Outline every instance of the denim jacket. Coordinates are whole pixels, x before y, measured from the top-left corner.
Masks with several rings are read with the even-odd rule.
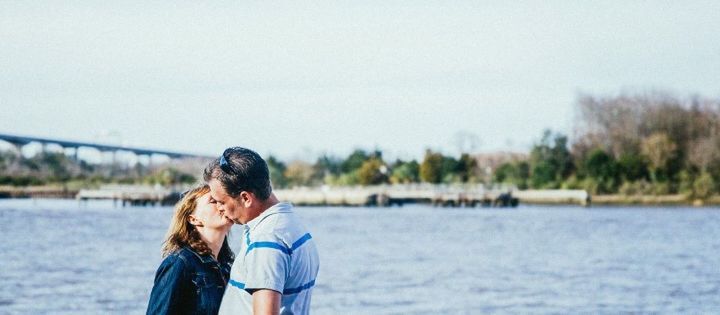
[[[163,260],[156,273],[154,284],[148,304],[147,314],[217,314],[229,277],[231,267],[234,257],[226,241],[219,254],[217,262],[211,255],[200,255],[189,247],[185,247],[169,255]]]

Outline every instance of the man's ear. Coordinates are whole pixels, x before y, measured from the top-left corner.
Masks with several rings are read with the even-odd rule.
[[[252,205],[254,198],[255,200],[254,196],[251,192],[243,191],[242,191],[239,196],[240,201],[244,208],[250,208]]]
[[[189,215],[188,218],[188,222],[193,225],[197,227],[202,227],[203,225],[204,224],[193,215]]]

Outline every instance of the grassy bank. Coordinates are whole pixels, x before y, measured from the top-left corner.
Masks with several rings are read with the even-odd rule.
[[[631,195],[614,194],[610,195],[596,195],[592,196],[591,203],[597,205],[644,205],[667,206],[689,205],[696,206],[715,206],[720,205],[720,196],[715,195],[705,199],[695,199],[682,194],[654,195]]]

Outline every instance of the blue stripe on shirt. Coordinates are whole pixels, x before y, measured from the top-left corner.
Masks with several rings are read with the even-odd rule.
[[[295,288],[284,289],[282,294],[285,295],[296,294],[308,289],[312,288],[315,284],[315,280],[313,280],[299,287]]]
[[[258,242],[250,243],[246,251],[246,256],[252,249],[259,248],[270,248],[279,250],[289,255],[295,250],[301,246],[309,240],[313,238],[308,232],[299,239],[293,243],[292,248],[287,248],[286,246],[273,242]],[[246,239],[249,243],[249,234]]]
[[[289,249],[284,246],[277,243],[271,242],[254,242],[249,245],[246,252],[246,256],[252,249],[259,248],[270,248],[279,250],[289,255],[291,254],[291,249]]]
[[[292,248],[293,252],[295,250],[306,242],[312,238],[312,236],[308,233],[305,234],[305,235],[300,238],[300,239],[293,243]]]
[[[232,279],[230,279],[229,282],[232,286],[239,287],[237,288],[243,289],[245,288],[245,284],[234,280]]]
[[[283,295],[287,295],[296,294],[308,289],[312,288],[315,284],[315,280],[313,280],[299,287],[293,288],[284,289],[282,293]],[[229,282],[231,285],[243,290],[245,289],[245,284],[231,279],[230,278]]]

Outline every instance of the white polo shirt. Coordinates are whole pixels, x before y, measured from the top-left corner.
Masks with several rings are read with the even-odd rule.
[[[231,270],[230,279],[221,303],[219,314],[252,314],[252,297],[248,290],[269,289],[282,293],[280,314],[309,314],[311,295],[319,267],[319,258],[316,246],[310,234],[293,212],[291,203],[279,203],[264,211],[261,215],[244,225],[244,233],[241,246]]]

